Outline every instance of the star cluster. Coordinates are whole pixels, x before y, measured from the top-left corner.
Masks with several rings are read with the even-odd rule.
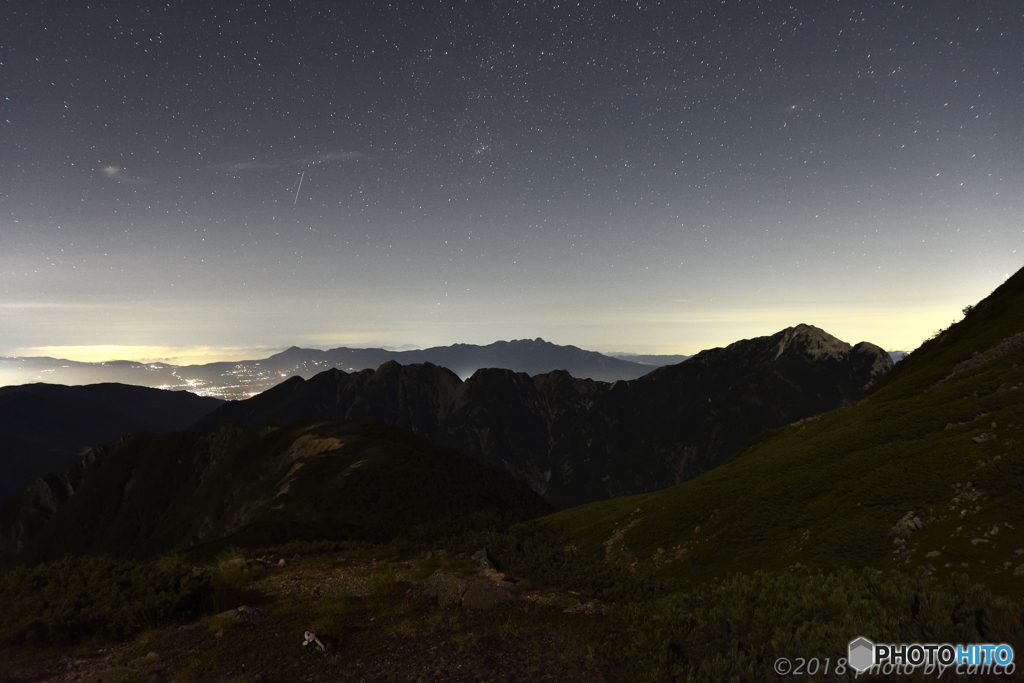
[[[0,31],[0,354],[74,345],[201,346],[479,343],[536,335],[593,349],[688,353],[807,321],[852,342],[867,339],[890,348],[912,348],[1020,266],[1024,132],[1024,10],[1012,1],[976,3],[725,0],[718,2],[595,1],[313,3],[273,1],[193,5],[171,2],[19,3]]]

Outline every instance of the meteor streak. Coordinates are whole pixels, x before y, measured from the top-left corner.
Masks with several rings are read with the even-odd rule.
[[[293,205],[296,205],[299,194],[301,190],[301,186],[304,176],[304,171],[303,169],[301,177],[300,175],[300,180],[293,203]]]

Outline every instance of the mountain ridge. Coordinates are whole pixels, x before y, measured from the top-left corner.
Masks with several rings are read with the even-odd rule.
[[[456,524],[459,518],[477,513],[516,523],[549,512],[551,507],[512,477],[390,425],[354,421],[308,421],[257,429],[228,425],[209,433],[133,434],[94,449],[58,475],[44,476],[15,498],[0,503],[0,567],[52,561],[69,554],[145,559],[175,551],[211,556],[231,545],[254,547],[297,540],[341,540],[386,541],[425,524]]]
[[[82,386],[67,386],[39,383],[27,385],[0,387],[0,486],[0,501],[24,489],[40,474],[58,472],[93,447],[136,431],[167,432],[183,430],[224,402],[218,399],[197,396],[188,392],[174,392],[144,387],[111,383]]]
[[[90,363],[45,357],[0,358],[0,375],[7,384],[19,384],[44,380],[51,383],[78,384],[114,382],[159,388],[186,389],[196,393],[228,399],[247,398],[268,389],[294,374],[309,379],[318,372],[334,367],[349,371],[377,368],[391,359],[407,364],[428,362],[448,367],[465,379],[479,368],[498,367],[533,375],[564,368],[573,375],[605,381],[636,378],[663,364],[680,362],[685,356],[645,356],[642,363],[575,347],[554,344],[539,338],[499,341],[487,345],[461,344],[410,350],[340,347],[324,350],[293,346],[266,358],[230,362],[224,361],[195,365],[177,365],[160,362],[113,361]]]
[[[739,341],[727,347],[705,351],[680,364],[656,369],[639,378],[608,383],[576,378],[563,370],[531,376],[497,368],[481,369],[464,381],[453,371],[428,363],[404,366],[392,360],[376,369],[347,373],[335,368],[306,380],[296,378],[248,400],[226,404],[192,426],[195,430],[212,430],[230,422],[256,426],[268,421],[283,423],[298,419],[362,419],[394,424],[514,474],[558,507],[651,490],[678,483],[720,464],[760,431],[857,401],[868,384],[893,366],[888,354],[869,342],[852,346],[813,326],[799,325],[771,336]]]

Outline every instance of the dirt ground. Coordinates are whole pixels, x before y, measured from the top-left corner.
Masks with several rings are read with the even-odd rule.
[[[405,681],[499,682],[528,681],[590,682],[600,680],[588,649],[586,630],[602,618],[585,610],[563,611],[581,603],[573,594],[520,589],[514,598],[488,613],[469,611],[458,605],[438,606],[422,598],[411,600],[403,594],[440,565],[465,575],[473,575],[473,564],[465,561],[348,559],[335,557],[290,561],[284,567],[256,567],[246,584],[221,596],[219,608],[230,608],[197,621],[143,632],[129,642],[92,648],[81,646],[71,652],[20,650],[0,654],[8,662],[0,666],[0,683],[74,683],[242,681],[339,681],[344,682]],[[391,596],[369,596],[370,576],[390,570],[396,580]],[[324,651],[314,643],[304,646],[305,631],[317,625]],[[229,611],[243,604],[252,606],[250,611]]]

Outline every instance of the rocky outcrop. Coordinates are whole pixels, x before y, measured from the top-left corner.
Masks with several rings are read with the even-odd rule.
[[[1024,345],[1024,333],[1018,333],[1005,338],[994,346],[982,352],[974,352],[971,357],[956,364],[947,376],[937,382],[932,388],[939,386],[961,372],[975,369],[1012,352]]]
[[[485,578],[475,577],[460,577],[441,567],[420,584],[406,592],[409,598],[424,597],[436,600],[440,606],[455,604],[460,605],[466,609],[488,612],[501,603],[515,598],[515,586],[508,581],[491,581]]]
[[[920,518],[916,515],[914,511],[910,511],[903,516],[890,530],[890,534],[903,539],[909,538],[914,532],[923,528],[923,523]]]
[[[93,449],[82,458],[74,462],[59,474],[47,474],[40,477],[20,495],[3,501],[0,506],[0,565],[22,552],[31,538],[44,528],[60,507],[66,503],[80,486],[87,472],[94,469],[109,450],[125,443],[126,439],[122,438],[112,444]]]
[[[220,613],[217,616],[242,624],[258,624],[267,619],[270,613],[261,609],[242,605],[237,608]]]
[[[305,381],[296,377],[250,400],[225,404],[194,427],[208,430],[232,421],[250,425],[307,418],[371,419],[391,423],[512,473],[559,508],[667,487],[692,478],[724,462],[749,439],[766,430],[855,402],[869,385],[894,365],[883,349],[864,341],[854,347],[813,326],[799,325],[772,336],[740,341],[726,347],[705,351],[678,365],[663,367],[637,379],[610,384],[575,378],[562,370],[530,377],[501,368],[479,370],[463,383],[452,371],[429,364],[404,366],[389,361],[376,370],[348,374],[334,369]]]

